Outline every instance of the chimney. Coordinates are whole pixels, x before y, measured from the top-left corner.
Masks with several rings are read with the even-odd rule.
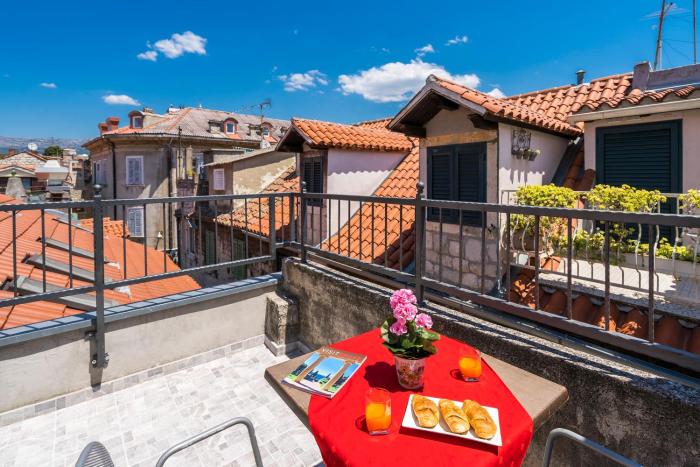
[[[108,124],[109,128],[110,131],[118,129],[119,121],[120,121],[119,117],[109,117],[105,120]]]
[[[8,157],[13,155],[17,153],[16,149],[14,148],[8,148],[8,152],[7,155]]]
[[[109,128],[108,124],[104,122],[100,122],[99,124],[98,122],[98,128],[100,132],[100,136],[109,130]]]
[[[149,107],[143,107],[143,108],[142,112],[145,113],[153,113],[153,109]]]
[[[584,83],[585,75],[586,71],[582,69],[578,69],[580,70],[576,71],[576,83],[577,85],[581,85]]]

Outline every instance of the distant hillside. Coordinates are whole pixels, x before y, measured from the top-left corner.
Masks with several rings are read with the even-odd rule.
[[[57,145],[63,148],[72,148],[81,151],[86,152],[85,148],[81,148],[81,144],[86,141],[82,139],[62,138],[47,137],[27,138],[0,136],[0,153],[6,153],[8,148],[14,148],[18,150],[22,150],[26,149],[28,144],[32,142],[37,144],[40,152],[48,146]]]

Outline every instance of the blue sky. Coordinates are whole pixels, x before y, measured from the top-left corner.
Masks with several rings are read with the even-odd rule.
[[[642,59],[652,61],[656,34],[654,13],[661,7],[659,0],[593,0],[586,2],[459,1],[343,2],[234,2],[120,1],[51,2],[9,2],[3,5],[4,42],[0,49],[0,136],[89,138],[97,133],[97,123],[112,114],[124,118],[134,106],[106,103],[129,101],[126,97],[162,112],[170,104],[240,111],[269,97],[274,104],[267,114],[281,118],[296,116],[348,122],[393,115],[429,71],[437,71],[488,92],[496,88],[508,95],[573,82],[576,69],[585,68],[588,78],[627,71]],[[692,61],[692,1],[679,0],[665,28],[663,67],[684,65]]]

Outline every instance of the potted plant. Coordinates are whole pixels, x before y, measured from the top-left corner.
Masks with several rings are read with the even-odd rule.
[[[439,339],[439,335],[430,330],[433,324],[430,316],[424,313],[418,313],[416,305],[417,300],[412,291],[408,289],[401,289],[394,292],[390,299],[390,304],[393,314],[381,325],[381,334],[384,341],[383,345],[394,355],[398,381],[401,386],[407,389],[416,389],[423,386],[423,378],[426,359],[437,352],[434,342]]]

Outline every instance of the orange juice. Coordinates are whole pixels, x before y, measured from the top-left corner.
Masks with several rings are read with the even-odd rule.
[[[477,379],[481,376],[482,368],[480,359],[465,356],[459,359],[459,368],[463,378],[466,379]]]
[[[381,388],[371,388],[366,392],[365,399],[365,418],[368,431],[371,435],[380,434],[385,434],[389,433],[389,428],[391,424],[391,398],[389,392]]]
[[[370,433],[377,432],[387,431],[391,423],[391,408],[383,403],[372,402],[366,405],[366,411],[365,409],[367,428]]]
[[[479,351],[473,348],[465,346],[460,350],[458,363],[460,372],[464,380],[470,382],[478,381],[482,373],[482,369],[481,356]]]

